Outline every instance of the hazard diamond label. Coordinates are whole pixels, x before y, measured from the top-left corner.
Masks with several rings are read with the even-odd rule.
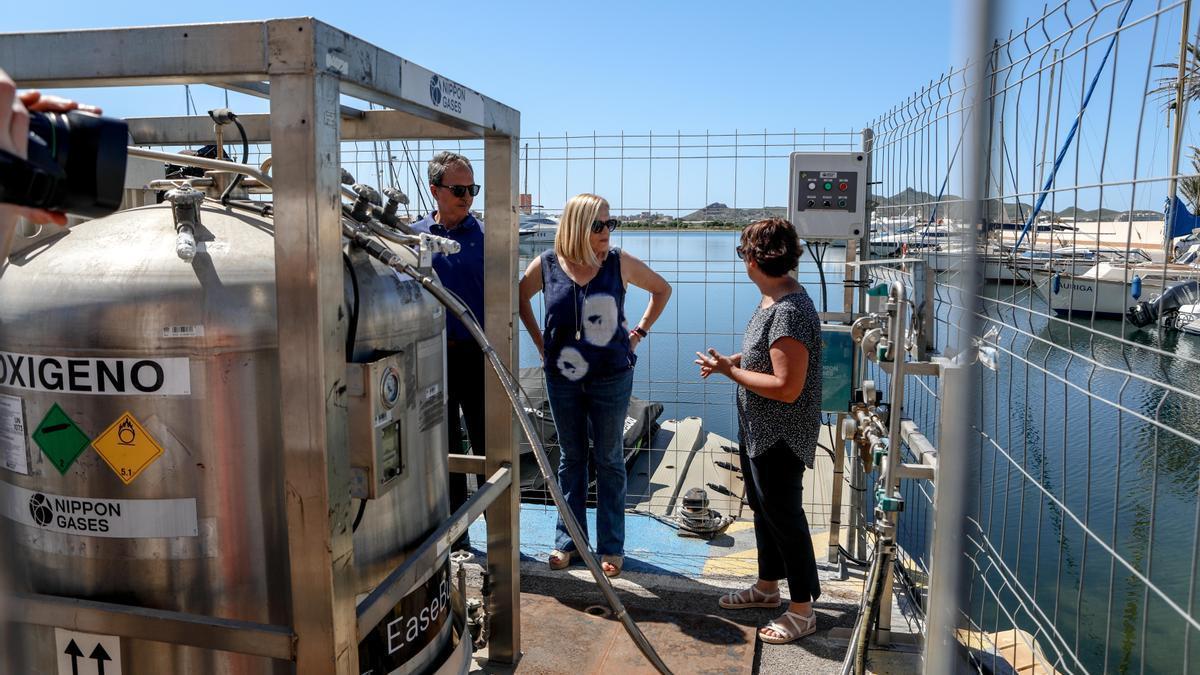
[[[163,449],[130,413],[126,412],[92,442],[92,446],[125,484],[129,484],[147,467],[163,454]]]
[[[65,474],[74,461],[88,446],[89,438],[56,402],[51,407],[32,434],[33,439],[59,472]]]

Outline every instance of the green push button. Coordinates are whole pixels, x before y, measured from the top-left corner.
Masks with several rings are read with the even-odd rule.
[[[823,185],[825,191],[831,191],[833,186],[834,185],[830,182],[825,182]]]
[[[90,440],[74,421],[55,402],[32,434],[33,439],[60,473],[64,474],[81,453],[88,447]]]

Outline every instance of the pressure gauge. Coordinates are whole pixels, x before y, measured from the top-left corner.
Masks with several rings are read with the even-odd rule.
[[[400,376],[398,370],[394,367],[387,367],[382,373],[380,380],[380,392],[381,400],[385,407],[389,409],[395,406],[400,397]]]

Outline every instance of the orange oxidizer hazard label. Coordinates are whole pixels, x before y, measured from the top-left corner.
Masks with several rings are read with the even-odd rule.
[[[126,412],[92,442],[92,446],[125,484],[129,484],[147,467],[163,454],[163,449],[130,413]]]

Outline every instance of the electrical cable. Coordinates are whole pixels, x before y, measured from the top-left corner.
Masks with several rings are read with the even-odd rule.
[[[352,533],[357,531],[365,512],[367,501],[366,499],[360,499],[357,513],[352,524]]]
[[[871,562],[858,559],[851,554],[844,546],[839,543],[838,548],[843,558],[856,566],[867,568],[871,566]]]
[[[231,111],[229,114],[232,121],[237,128],[241,136],[243,149],[242,156],[242,164],[248,164],[249,156],[249,151],[247,135],[243,126],[237,118],[235,114]],[[246,174],[238,173],[222,193],[219,199],[223,205],[227,205],[231,195],[241,183]]]
[[[820,282],[821,292],[821,312],[828,312],[827,287],[827,283],[824,270],[824,251],[828,244],[815,244],[806,242],[805,246],[809,254],[813,259],[817,267]],[[822,247],[820,253],[817,252],[818,247]]]

